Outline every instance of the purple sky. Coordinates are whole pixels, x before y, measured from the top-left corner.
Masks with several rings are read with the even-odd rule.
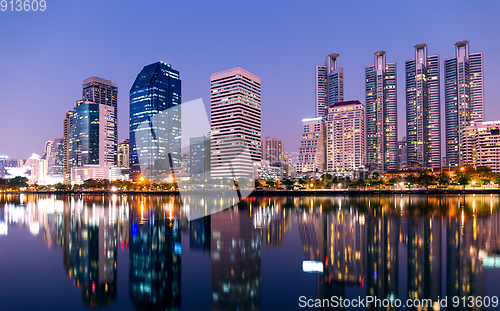
[[[398,133],[401,138],[405,132],[404,61],[414,57],[413,45],[427,42],[429,54],[439,54],[442,60],[454,56],[454,43],[460,40],[470,40],[470,52],[484,52],[485,78],[486,120],[500,120],[500,94],[494,91],[500,86],[500,39],[498,41],[500,1],[350,1],[169,1],[77,0],[71,1],[47,0],[46,12],[0,12],[0,154],[15,158],[27,158],[33,152],[41,154],[45,142],[62,136],[63,118],[81,95],[81,84],[84,79],[93,76],[109,79],[119,85],[119,139],[128,138],[128,98],[131,85],[143,66],[159,60],[169,63],[182,74],[182,102],[202,98],[209,108],[210,74],[240,65],[262,78],[262,106],[263,136],[282,137],[287,152],[297,151],[302,127],[301,119],[314,116],[314,66],[323,64],[328,53],[340,53],[339,66],[344,68],[346,100],[357,99],[364,103],[364,67],[372,64],[374,51],[386,50],[388,62],[398,62]]]

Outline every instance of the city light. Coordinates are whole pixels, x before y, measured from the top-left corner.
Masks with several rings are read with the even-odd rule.
[[[302,266],[303,272],[310,273],[323,273],[324,270],[323,263],[318,261],[303,261]]]

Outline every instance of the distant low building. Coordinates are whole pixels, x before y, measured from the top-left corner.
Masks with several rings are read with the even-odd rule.
[[[260,162],[254,162],[253,165],[254,175],[254,179],[273,180],[277,180],[282,178],[282,171],[280,166],[274,166],[269,163],[269,161],[262,161]]]

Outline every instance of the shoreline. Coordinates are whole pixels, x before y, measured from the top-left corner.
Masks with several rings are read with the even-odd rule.
[[[351,196],[363,194],[372,194],[381,195],[385,194],[396,195],[422,195],[445,195],[452,194],[456,195],[465,194],[500,194],[500,189],[420,189],[404,190],[374,189],[360,190],[356,189],[336,190],[329,189],[321,190],[256,190],[252,191],[249,197],[274,196],[340,196],[347,195]],[[93,191],[10,191],[0,192],[0,194],[45,194],[68,195],[156,195],[165,196],[180,195],[179,191],[121,191],[99,190]],[[198,191],[195,190],[191,191],[183,191],[183,195],[198,195],[196,194],[217,195],[226,194],[227,190],[212,190]]]

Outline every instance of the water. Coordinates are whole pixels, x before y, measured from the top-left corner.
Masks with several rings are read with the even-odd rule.
[[[500,199],[497,195],[453,196],[422,196],[290,197],[248,198],[237,206],[191,222],[187,220],[191,208],[207,205],[206,201],[192,197],[181,202],[180,197],[136,196],[107,196],[4,195],[0,196],[0,310],[85,310],[95,307],[105,310],[300,310],[301,300],[314,305],[317,299],[329,299],[333,296],[348,299],[372,296],[394,302],[398,299],[405,303],[408,298],[432,299],[431,308],[351,308],[304,308],[313,310],[500,310],[500,306],[484,308],[452,307],[454,298],[500,296]],[[439,308],[439,301],[448,296],[448,308]],[[216,204],[225,205],[222,199],[215,197],[206,200]]]

